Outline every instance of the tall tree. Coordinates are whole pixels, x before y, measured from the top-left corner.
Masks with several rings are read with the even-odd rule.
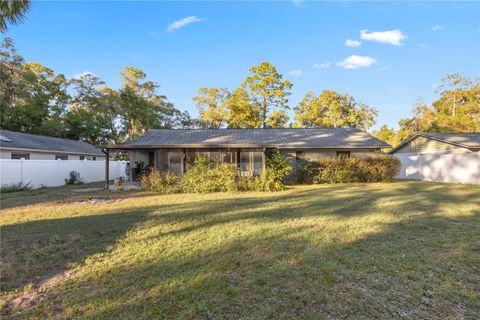
[[[0,54],[1,58],[0,79],[0,115],[1,127],[4,129],[57,136],[63,136],[63,119],[69,99],[67,91],[68,82],[63,75],[54,73],[54,71],[38,63],[31,62],[25,63],[22,57],[18,55],[10,38],[5,38],[2,43]]]
[[[386,125],[382,125],[378,130],[374,130],[372,133],[374,136],[383,141],[388,143],[393,146],[396,146],[398,143],[396,139],[396,133],[394,129]]]
[[[227,123],[228,128],[257,128],[261,127],[261,121],[259,109],[257,105],[251,104],[250,98],[243,85],[232,92],[225,104],[228,110],[229,116]]]
[[[24,21],[26,13],[30,7],[30,0],[2,0],[0,3],[0,32],[5,32],[7,29],[7,23],[14,25]]]
[[[142,70],[128,66],[121,72],[122,82],[122,87],[119,91],[117,96],[119,117],[121,124],[121,135],[122,139],[134,138],[139,136],[149,129],[162,128],[169,128],[173,126],[173,118],[176,114],[178,110],[174,108],[173,104],[166,101],[166,97],[155,93],[159,86],[154,82],[146,80],[146,75]]]
[[[295,127],[318,128],[360,128],[367,131],[371,126],[375,124],[375,117],[378,115],[376,109],[356,100],[348,94],[340,94],[331,90],[324,90],[319,96],[315,96],[311,91],[307,93],[295,109]]]
[[[99,78],[91,74],[87,74],[69,81],[72,87],[73,95],[68,112],[65,118],[66,137],[77,140],[80,139],[93,144],[103,144],[117,142],[117,128],[116,123],[117,113],[115,109],[115,105],[111,100],[110,96],[111,92]]]
[[[224,126],[228,120],[228,111],[225,104],[229,96],[229,92],[227,88],[209,88],[203,87],[199,89],[199,94],[191,99],[196,102],[199,111],[201,126],[205,128],[218,129]]]
[[[287,97],[290,95],[290,89],[292,88],[292,84],[286,80],[282,80],[283,76],[277,72],[276,68],[269,62],[262,62],[260,65],[252,67],[250,70],[250,74],[245,80],[243,84],[248,91],[251,100],[251,104],[257,106],[260,113],[261,124],[263,128],[267,128],[269,125],[268,120],[271,113],[276,111],[289,109]]]

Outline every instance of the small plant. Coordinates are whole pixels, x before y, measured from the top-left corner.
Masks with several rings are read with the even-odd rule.
[[[170,172],[160,172],[156,169],[152,169],[149,174],[140,178],[140,184],[142,188],[148,191],[162,193],[167,194],[176,193],[180,191],[180,186],[179,184],[180,178],[174,174]]]
[[[68,177],[64,179],[66,185],[77,185],[82,184],[84,183],[82,178],[80,177],[80,173],[76,171],[71,171]]]
[[[0,193],[10,193],[14,192],[30,190],[31,189],[30,184],[30,182],[29,182],[25,184],[22,182],[18,183],[5,184],[0,187]]]

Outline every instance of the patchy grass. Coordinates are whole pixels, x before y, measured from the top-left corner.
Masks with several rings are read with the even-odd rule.
[[[276,193],[229,193],[198,195],[156,195],[143,192],[119,193],[100,192],[91,195],[108,200],[99,203],[77,202],[79,195],[72,195],[65,189],[27,191],[22,195],[2,195],[1,227],[2,299],[6,307],[15,297],[32,295],[40,286],[38,282],[61,273],[60,281],[44,288],[35,305],[20,312],[4,307],[3,316],[14,318],[188,318],[245,318],[324,319],[335,318],[404,318],[479,319],[480,309],[480,187],[474,186],[410,182],[367,184],[298,186]]]

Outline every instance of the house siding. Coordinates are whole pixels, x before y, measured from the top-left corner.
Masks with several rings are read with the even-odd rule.
[[[29,150],[14,150],[16,151],[8,150],[1,150],[0,153],[0,159],[11,159],[11,154],[14,153],[29,153],[29,159],[32,160],[55,160],[55,156],[58,155],[66,155],[68,156],[68,160],[80,160],[80,155],[82,154],[74,154],[58,153],[27,151]],[[105,158],[102,156],[95,156],[97,160],[101,160],[102,162]],[[92,157],[89,155],[85,155],[85,157]]]
[[[414,155],[441,153],[460,153],[471,152],[466,148],[457,146],[447,143],[425,137],[419,136],[395,151],[396,154],[416,154]]]

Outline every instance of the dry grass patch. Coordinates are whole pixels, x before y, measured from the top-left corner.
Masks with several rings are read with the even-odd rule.
[[[45,294],[33,307],[16,312],[4,307],[3,316],[15,318],[47,318],[61,315],[70,318],[287,318],[406,318],[477,318],[480,313],[480,200],[478,187],[417,182],[337,185],[296,186],[279,193],[226,193],[199,195],[158,195],[142,192],[120,193],[114,196],[102,192],[91,195],[97,197],[114,197],[111,201],[77,203],[69,192],[47,190],[40,194],[25,193],[23,197],[1,197],[7,208],[1,211],[2,298],[5,304],[15,298],[35,291],[35,283],[46,275],[69,270],[74,274],[45,290]],[[28,199],[28,205],[23,205],[20,199]]]

